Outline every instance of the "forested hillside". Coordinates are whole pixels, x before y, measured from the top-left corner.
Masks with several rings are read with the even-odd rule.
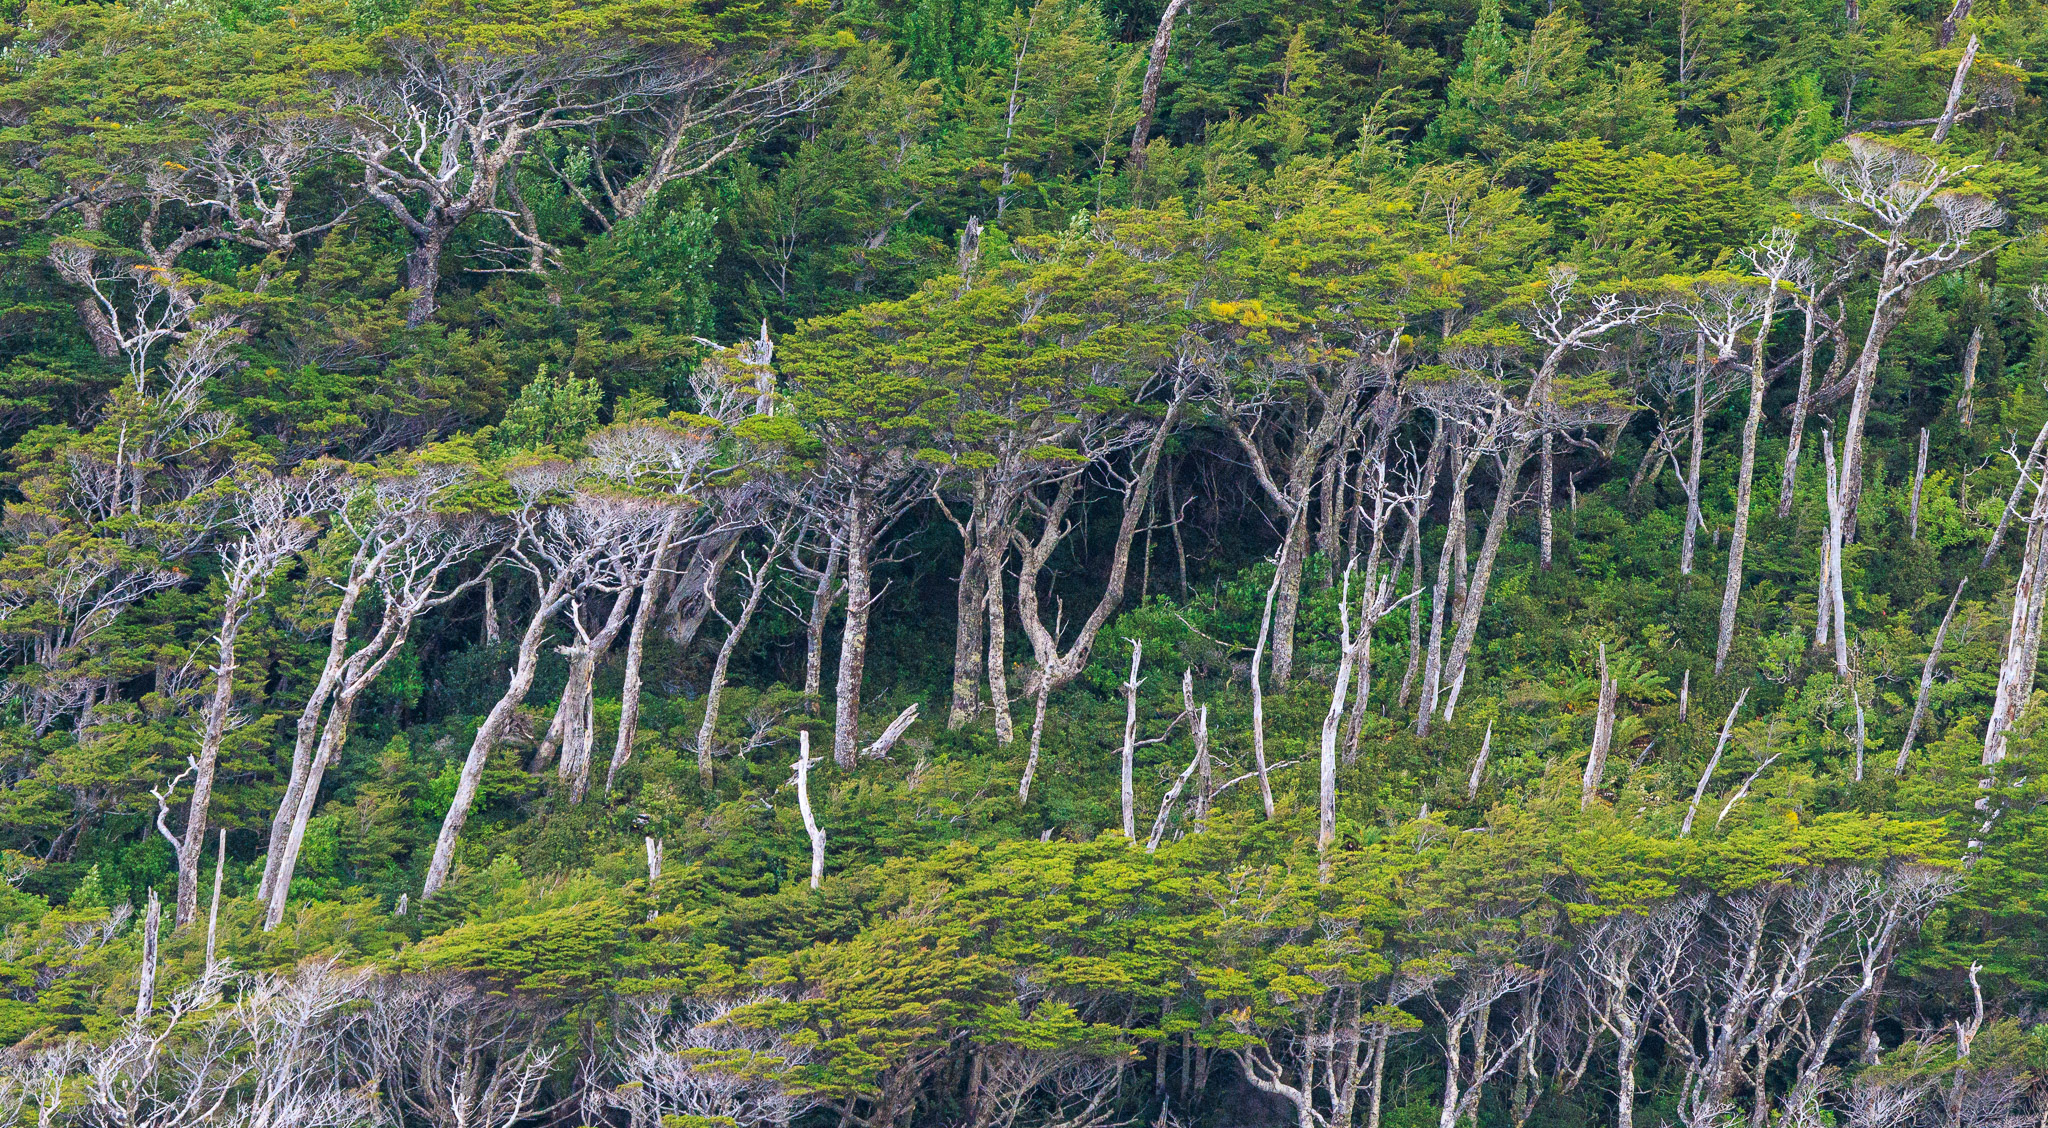
[[[2048,5],[2026,0],[0,0],[0,1126],[124,1128],[1580,1128],[2015,1128],[2048,1124],[2048,689],[2038,685],[2048,559]]]

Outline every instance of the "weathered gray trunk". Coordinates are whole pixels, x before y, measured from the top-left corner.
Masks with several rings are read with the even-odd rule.
[[[656,607],[662,584],[666,578],[673,535],[680,519],[674,516],[664,527],[652,557],[652,563],[642,580],[625,658],[619,726],[605,780],[605,791],[610,794],[618,773],[629,761],[637,735],[643,684],[644,647],[649,626],[656,614]],[[496,633],[495,614],[492,634]]]
[[[530,691],[538,667],[541,648],[551,622],[568,597],[569,570],[564,569],[537,597],[537,602],[522,636],[508,687],[489,712],[477,732],[467,753],[453,798],[437,838],[436,847],[422,888],[422,900],[432,899],[445,884],[451,874],[457,842],[478,789],[490,753],[496,749],[512,717]]]
[[[874,517],[865,494],[856,492],[841,511],[846,549],[846,606],[835,691],[833,760],[843,770],[851,770],[857,765],[861,691],[868,645],[868,630],[874,597],[872,592],[871,527]]]
[[[2044,570],[2048,570],[2048,489],[2037,488],[2028,525],[2028,536],[2014,593],[2008,632],[1992,709],[1987,725],[1982,762],[1989,767],[2006,758],[2009,733],[2022,716],[2033,689],[2040,644],[2044,597],[2048,597],[2048,582],[2044,582]]]
[[[1743,570],[1754,484],[1758,439],[1769,378],[1766,366],[1768,340],[1777,303],[1774,294],[1767,298],[1754,339],[1751,355],[1750,396],[1742,434],[1740,459],[1725,582],[1717,633],[1715,673],[1723,673],[1731,649],[1743,580]]]
[[[771,560],[764,560],[752,576],[748,591],[737,618],[731,621],[729,633],[721,644],[706,691],[704,713],[697,735],[697,758],[700,781],[707,789],[713,783],[712,752],[723,689],[731,661],[774,576]]]
[[[1790,517],[1793,505],[1798,463],[1806,418],[1809,410],[1812,387],[1814,353],[1816,349],[1815,321],[1816,311],[1812,302],[1801,303],[1803,316],[1799,382],[1795,398],[1790,408],[1788,444],[1782,470],[1777,515],[1780,521]]]
[[[1521,467],[1528,454],[1529,440],[1519,440],[1509,450],[1502,460],[1502,480],[1464,601],[1459,610],[1458,631],[1451,650],[1446,672],[1453,682],[1461,681],[1475,640],[1480,616],[1493,569],[1505,531]]]
[[[1934,675],[1950,624],[1967,581],[1966,577],[1960,581],[1941,622],[1929,653],[1923,665],[1914,707],[1895,767],[1895,773],[1903,774],[1912,748],[1925,720]]]

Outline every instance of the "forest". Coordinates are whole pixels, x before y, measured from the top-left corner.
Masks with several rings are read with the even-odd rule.
[[[185,0],[0,0],[0,1128],[2042,1128],[2048,1117],[2048,472],[2048,5],[2041,0]]]

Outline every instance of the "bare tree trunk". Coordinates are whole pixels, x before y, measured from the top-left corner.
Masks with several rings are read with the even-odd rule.
[[[1134,760],[1138,722],[1137,693],[1142,682],[1139,676],[1143,645],[1141,640],[1126,640],[1131,642],[1133,648],[1130,674],[1123,687],[1127,706],[1120,765],[1120,793],[1123,830],[1127,841],[1135,842],[1135,826]]]
[[[1988,568],[1999,550],[2013,515],[2017,510],[2025,489],[2032,482],[2030,477],[2041,458],[2044,447],[2048,447],[2048,422],[2044,422],[2019,469],[2015,484],[2009,495],[1994,531],[1980,562],[1980,567]]]
[[[1961,21],[1967,18],[1973,6],[1973,0],[1955,0],[1950,11],[1942,21],[1937,37],[1937,48],[1946,48],[1952,41]]]
[[[729,632],[721,644],[705,694],[704,714],[697,736],[697,761],[700,783],[708,789],[713,783],[712,751],[720,709],[722,693],[732,657],[774,578],[774,559],[764,559],[749,578],[749,588],[737,619],[729,621]]]
[[[1693,388],[1692,421],[1685,488],[1688,501],[1681,546],[1679,571],[1681,575],[1690,575],[1693,569],[1698,529],[1702,520],[1700,504],[1702,462],[1707,411],[1706,396],[1707,365],[1704,333],[1696,336],[1695,377]]]
[[[367,587],[388,562],[393,546],[387,541],[371,557],[354,560],[331,623],[330,648],[319,678],[309,693],[296,724],[294,750],[286,789],[280,800],[268,840],[264,874],[259,886],[258,901],[268,902],[274,892],[281,845],[287,837],[311,763],[325,709],[341,677],[345,665],[353,611]]]
[[[1011,699],[1007,685],[1007,655],[1005,590],[1001,556],[991,569],[985,588],[985,604],[983,610],[986,620],[987,657],[985,663],[998,743],[1006,748],[1015,740],[1014,723],[1010,710]]]
[[[1934,674],[1951,621],[1968,578],[1961,579],[1941,622],[1927,658],[1924,662],[1913,712],[1895,766],[1895,774],[1903,774],[1912,748],[1925,720]]]
[[[213,883],[208,923],[204,967],[209,974],[216,966],[216,953],[220,902],[224,880],[224,870],[227,839],[227,830],[223,827],[219,832],[219,843],[216,856],[217,862]]]
[[[1021,777],[1018,795],[1020,805],[1028,803],[1031,788],[1040,759],[1041,742],[1050,689],[1050,679],[1040,677],[1034,696],[1034,717],[1030,736],[1027,763]]]
[[[1598,654],[1599,686],[1594,730],[1587,763],[1582,780],[1581,810],[1585,809],[1597,793],[1603,779],[1613,736],[1618,685],[1609,672],[1605,643],[1600,643]]]
[[[1422,656],[1421,611],[1421,589],[1423,570],[1421,539],[1418,535],[1413,539],[1410,602],[1407,659],[1402,679],[1394,706],[1398,709],[1405,709],[1416,680]]]
[[[1909,539],[1917,540],[1922,493],[1926,474],[1929,448],[1929,431],[1924,426],[1920,431],[1916,470],[1911,494],[1909,514]]]
[[[1430,724],[1437,712],[1445,676],[1442,652],[1446,616],[1453,599],[1453,579],[1462,582],[1464,567],[1462,557],[1467,524],[1466,497],[1471,474],[1482,454],[1476,444],[1472,449],[1462,452],[1453,475],[1444,543],[1440,552],[1436,581],[1431,594],[1431,612],[1428,642],[1424,660],[1421,695],[1415,724],[1417,735],[1427,735]]]
[[[649,625],[657,613],[656,606],[662,583],[666,580],[672,538],[679,518],[672,518],[664,527],[652,557],[652,565],[642,579],[633,624],[629,634],[622,688],[620,720],[612,757],[607,770],[605,788],[607,795],[612,791],[617,774],[629,761],[637,734],[643,685],[644,646]],[[497,629],[493,615],[493,633]]]
[[[831,609],[837,602],[839,583],[837,573],[842,561],[841,541],[835,536],[831,542],[813,597],[806,632],[806,662],[803,694],[806,702],[815,702],[821,697],[822,665],[825,632]]]
[[[1539,567],[1546,572],[1552,568],[1554,537],[1552,503],[1555,481],[1555,470],[1552,434],[1546,433],[1542,436],[1540,449],[1539,526]]]
[[[1308,499],[1306,492],[1289,525],[1278,564],[1280,584],[1272,632],[1271,669],[1275,686],[1284,688],[1291,676],[1294,654],[1295,627],[1298,619],[1303,572],[1306,564],[1308,533],[1307,504]]]
[[[1750,394],[1742,436],[1738,477],[1726,575],[1717,633],[1715,673],[1723,673],[1731,650],[1743,581],[1743,572],[1754,483],[1758,440],[1769,376],[1766,366],[1768,340],[1777,305],[1775,291],[1767,297],[1752,344]]]
[[[1339,604],[1340,622],[1340,660],[1331,695],[1331,702],[1322,724],[1319,765],[1318,848],[1320,881],[1327,883],[1331,875],[1330,851],[1335,842],[1337,749],[1340,725],[1345,709],[1345,697],[1349,687],[1352,665],[1365,639],[1353,640],[1349,615],[1351,569],[1347,567]],[[1368,618],[1361,616],[1361,637],[1369,631]]]
[[[175,928],[181,929],[196,920],[199,876],[208,825],[211,796],[228,719],[232,711],[238,635],[272,565],[253,562],[245,555],[232,566],[219,627],[213,691],[206,706],[200,749],[194,761],[195,775],[184,831],[176,851],[177,865]]]
[[[415,239],[415,244],[405,258],[406,287],[414,295],[407,309],[406,323],[409,328],[419,326],[430,320],[437,307],[438,282],[441,275],[440,261],[447,239],[454,228],[436,225]]]
[[[271,847],[277,866],[265,916],[265,932],[273,930],[281,923],[307,828],[317,804],[325,772],[336,763],[345,748],[355,709],[362,695],[406,644],[415,610],[387,605],[386,618],[374,637],[347,660],[297,801],[291,813],[283,844]]]
[[[801,818],[811,846],[810,888],[814,891],[820,889],[824,870],[826,836],[816,820],[809,792],[809,771],[813,762],[810,752],[809,729],[799,729],[800,754],[796,767],[796,782]]]
[[[1971,35],[1953,77],[1943,112],[1930,140],[1936,145],[1943,144],[1954,123],[1967,78],[1980,44],[1977,36]],[[1948,36],[1954,33],[1953,14],[1952,19],[1944,21],[1942,46],[1946,46]]]
[[[857,765],[861,691],[868,643],[868,628],[873,604],[870,529],[873,519],[866,497],[856,494],[843,509],[844,536],[846,548],[846,614],[843,629],[835,695],[833,760],[843,770],[851,770]]]
[[[1502,480],[1464,603],[1460,610],[1457,635],[1450,652],[1449,671],[1454,681],[1461,680],[1475,640],[1481,612],[1493,569],[1505,531],[1521,467],[1527,456],[1529,442],[1525,439],[1515,442],[1502,461]]]
[[[1959,427],[1968,432],[1974,421],[1974,386],[1983,340],[1983,327],[1979,324],[1974,326],[1965,349],[1962,367],[1962,386],[1957,406]]]
[[[1476,759],[1468,781],[1467,796],[1468,802],[1476,800],[1477,793],[1481,785],[1490,754],[1491,732],[1492,725],[1490,721],[1485,731],[1481,749]]]
[[[965,726],[979,708],[979,685],[984,676],[986,590],[989,572],[986,559],[992,548],[981,534],[990,519],[986,511],[993,498],[985,476],[974,480],[972,509],[965,520],[954,522],[962,535],[963,549],[960,573],[956,585],[956,624],[952,682],[947,727],[955,731]]]
[[[1837,473],[1830,433],[1824,430],[1824,451],[1829,510],[1828,581],[1835,622],[1834,626],[1835,652],[1838,675],[1846,682],[1851,678],[1846,630],[1846,611],[1842,560],[1847,534],[1847,481]]]
[[[1159,86],[1170,48],[1173,25],[1188,0],[1171,0],[1162,13],[1150,50],[1148,65],[1144,76],[1137,119],[1133,130],[1129,153],[1128,167],[1134,170],[1142,170],[1145,165],[1145,147],[1158,97]]]
[[[1260,667],[1272,620],[1275,597],[1282,576],[1277,572],[1269,588],[1262,613],[1261,627],[1250,665],[1250,681],[1252,691],[1255,765],[1260,785],[1263,809],[1268,822],[1274,818],[1275,812],[1265,747],[1264,698]]]
[[[1730,737],[1735,719],[1746,699],[1748,689],[1746,686],[1740,693],[1721,730],[1715,750],[1700,778],[1679,833],[1680,838],[1688,836],[1696,818],[1697,812],[1707,790]]]
[[[502,641],[502,633],[496,606],[494,580],[486,577],[483,584],[482,641],[485,645],[496,645]]]
[[[134,1014],[138,1021],[146,1019],[151,1015],[159,964],[159,944],[161,917],[161,906],[155,887],[150,887],[144,919],[142,963],[138,988],[138,996]]]
[[[552,619],[568,598],[569,571],[564,569],[548,587],[541,591],[522,637],[508,687],[480,725],[465,760],[453,799],[444,819],[423,885],[422,900],[432,899],[451,876],[454,851],[489,757],[502,738],[506,726],[531,689],[538,666],[541,648]]]
[[[1799,384],[1795,398],[1790,408],[1788,445],[1782,471],[1777,512],[1778,519],[1783,520],[1790,517],[1793,505],[1797,471],[1804,426],[1810,406],[1814,355],[1817,345],[1815,330],[1816,310],[1812,301],[1802,302],[1802,335]]]
[[[2028,536],[2015,588],[2009,626],[1994,701],[1986,729],[1983,764],[1994,765],[2005,759],[2008,733],[2021,717],[2033,690],[2039,650],[2044,598],[2048,591],[2043,572],[2048,569],[2048,489],[2037,488],[2028,525]]]

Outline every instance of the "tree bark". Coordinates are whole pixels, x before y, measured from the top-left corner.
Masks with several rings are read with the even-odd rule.
[[[679,517],[670,520],[664,527],[653,556],[653,563],[642,580],[632,627],[629,634],[623,679],[619,727],[605,781],[606,794],[611,793],[618,773],[629,761],[637,735],[643,684],[644,645],[649,626],[657,613],[656,607],[662,584],[667,575],[668,558]],[[492,632],[496,633],[495,615]]]
[[[1458,631],[1451,650],[1448,668],[1453,682],[1461,679],[1475,640],[1481,611],[1492,572],[1505,531],[1521,466],[1527,457],[1529,442],[1525,438],[1513,444],[1503,461],[1502,480],[1464,602],[1459,611]]]
[[[1139,675],[1144,644],[1139,640],[1129,640],[1133,647],[1130,674],[1123,687],[1127,707],[1120,761],[1120,799],[1123,831],[1127,841],[1135,842],[1136,819],[1135,813],[1134,766],[1138,719],[1137,693],[1141,682]]]
[[[1960,428],[1966,431],[1972,427],[1974,420],[1974,385],[1980,358],[1983,339],[1983,328],[1980,323],[1972,327],[1971,335],[1966,345],[1962,367],[1962,386],[1958,403],[1958,420]]]
[[[347,650],[353,612],[366,588],[387,563],[395,546],[388,539],[366,560],[358,550],[332,620],[329,651],[319,679],[310,692],[296,724],[294,750],[287,784],[269,835],[264,874],[259,886],[258,901],[268,902],[274,892],[281,845],[287,837],[310,767],[323,715],[348,658]]]
[[[1799,455],[1812,389],[1813,361],[1817,343],[1815,332],[1815,303],[1810,299],[1802,303],[1802,336],[1798,390],[1790,409],[1790,421],[1787,450],[1782,470],[1777,515],[1780,520],[1789,518],[1792,511]]]
[[[564,569],[541,591],[520,642],[509,685],[483,721],[466,756],[451,805],[443,821],[422,890],[422,901],[435,897],[451,875],[455,847],[477,791],[490,753],[496,748],[509,721],[530,690],[537,670],[541,648],[553,617],[567,601],[571,570]]]
[[[1951,621],[1968,578],[1961,579],[1941,622],[1921,674],[1914,709],[1895,766],[1895,774],[1903,774],[1913,745],[1922,727],[1927,711],[1933,678]]]
[[[728,634],[721,644],[706,691],[704,713],[697,737],[697,762],[700,782],[707,790],[713,783],[712,748],[719,716],[722,693],[732,657],[754,616],[773,578],[773,559],[764,559],[750,579],[749,589],[737,619],[731,620]]]
[[[1603,780],[1614,733],[1618,687],[1609,670],[1605,644],[1600,643],[1598,653],[1599,685],[1594,732],[1583,777],[1580,809],[1584,810],[1595,796]]]
[[[1926,474],[1929,448],[1929,431],[1924,427],[1920,429],[1916,470],[1911,494],[1909,514],[1909,539],[1917,540],[1922,491]]]
[[[2021,719],[2033,689],[2040,642],[2044,597],[2048,597],[2048,582],[2044,582],[2044,571],[2048,571],[2048,490],[2037,487],[2020,571],[2015,587],[2008,631],[1993,706],[1988,720],[1982,762],[1987,766],[1998,764],[2006,757],[2009,730]]]
[[[799,729],[800,755],[796,767],[796,782],[800,813],[811,848],[810,888],[815,891],[821,888],[826,846],[826,835],[817,822],[814,813],[809,790],[809,772],[813,762],[810,752],[809,729]]]
[[[868,631],[872,606],[871,528],[874,518],[866,495],[856,491],[842,510],[846,556],[846,611],[836,680],[833,759],[840,769],[849,771],[857,766],[860,699],[868,642]]]
[[[1767,297],[1752,344],[1749,404],[1742,434],[1741,451],[1725,583],[1717,632],[1715,671],[1717,675],[1723,673],[1731,649],[1743,580],[1743,569],[1754,483],[1758,440],[1769,376],[1766,365],[1768,341],[1777,304],[1774,290]]]
[[[1702,463],[1707,412],[1706,395],[1707,365],[1705,336],[1701,334],[1696,338],[1695,375],[1692,396],[1692,421],[1686,479],[1687,507],[1682,538],[1679,569],[1680,575],[1690,575],[1693,570],[1698,529],[1702,521],[1700,504]]]
[[[1147,138],[1158,99],[1159,86],[1170,48],[1173,25],[1188,0],[1170,0],[1162,14],[1150,49],[1148,65],[1144,76],[1137,119],[1132,133],[1128,164],[1133,171],[1145,168],[1145,151]]]

